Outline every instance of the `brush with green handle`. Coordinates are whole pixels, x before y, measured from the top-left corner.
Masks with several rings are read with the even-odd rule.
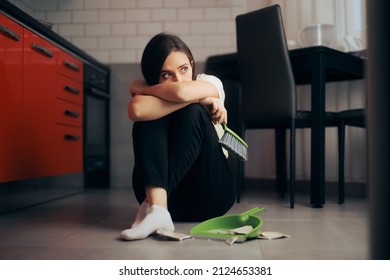
[[[225,124],[227,123],[223,123],[221,124],[225,132],[219,141],[222,147],[226,149],[229,153],[237,159],[242,161],[246,161],[247,160],[247,156],[248,144],[240,137]],[[212,109],[212,105],[209,105],[208,108],[211,112]]]
[[[239,160],[243,161],[247,161],[247,156],[248,144],[225,124],[226,123],[222,123],[225,132],[219,141],[222,147],[223,147],[232,155]]]

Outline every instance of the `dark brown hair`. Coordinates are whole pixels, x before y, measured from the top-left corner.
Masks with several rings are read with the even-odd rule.
[[[194,61],[193,56],[189,48],[178,36],[163,32],[156,35],[149,41],[144,50],[141,61],[141,65],[142,73],[146,82],[150,85],[154,85],[159,83],[159,78],[162,67],[167,57],[170,53],[174,51],[178,51],[182,52],[186,54],[191,64],[193,72],[193,80],[195,73],[195,65]]]

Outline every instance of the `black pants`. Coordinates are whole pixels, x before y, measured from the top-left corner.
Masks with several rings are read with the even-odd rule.
[[[154,121],[135,122],[133,126],[133,144],[135,160],[133,175],[133,186],[136,197],[140,204],[145,198],[145,187],[149,185],[159,186],[165,188],[168,194],[168,208],[173,219],[177,221],[200,221],[225,214],[231,207],[235,200],[235,190],[230,170],[218,140],[217,134],[208,114],[200,104],[192,104],[169,115]]]

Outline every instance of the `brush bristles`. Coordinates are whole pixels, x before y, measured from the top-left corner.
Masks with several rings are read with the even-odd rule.
[[[236,158],[242,161],[246,161],[247,159],[247,147],[231,134],[227,132],[225,132],[219,142],[221,145],[223,147],[232,155]]]

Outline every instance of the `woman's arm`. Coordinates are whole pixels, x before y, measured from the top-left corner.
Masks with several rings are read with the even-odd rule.
[[[136,80],[132,82],[130,88],[130,92],[132,96],[141,95],[148,95],[157,97],[168,101],[175,102],[190,102],[197,101],[204,98],[211,97],[219,97],[218,91],[216,87],[211,82],[205,81],[192,81],[174,82],[157,84],[152,86],[147,85],[144,81],[140,80]]]
[[[191,103],[199,103],[205,107],[212,117],[214,123],[227,123],[227,113],[222,100],[220,100],[217,85],[209,81],[198,81],[178,82],[164,83],[151,86],[147,85],[144,80],[134,80],[130,87],[130,93],[133,99],[129,102],[128,109],[129,118],[135,121],[145,121],[158,119],[184,107]]]
[[[131,120],[136,121],[144,121],[155,120],[165,116],[186,106],[194,102],[184,102],[180,103],[167,101],[157,97],[148,95],[137,95],[132,98],[128,104],[128,115]]]
[[[198,100],[191,102],[182,102],[182,103],[166,101],[157,97],[145,95],[135,95],[130,101],[128,105],[128,115],[131,120],[136,121],[148,121],[158,119],[165,116],[186,106],[192,103],[196,103],[198,102],[205,107],[210,114],[214,123],[227,123],[227,112],[220,99],[216,98],[209,97]]]

